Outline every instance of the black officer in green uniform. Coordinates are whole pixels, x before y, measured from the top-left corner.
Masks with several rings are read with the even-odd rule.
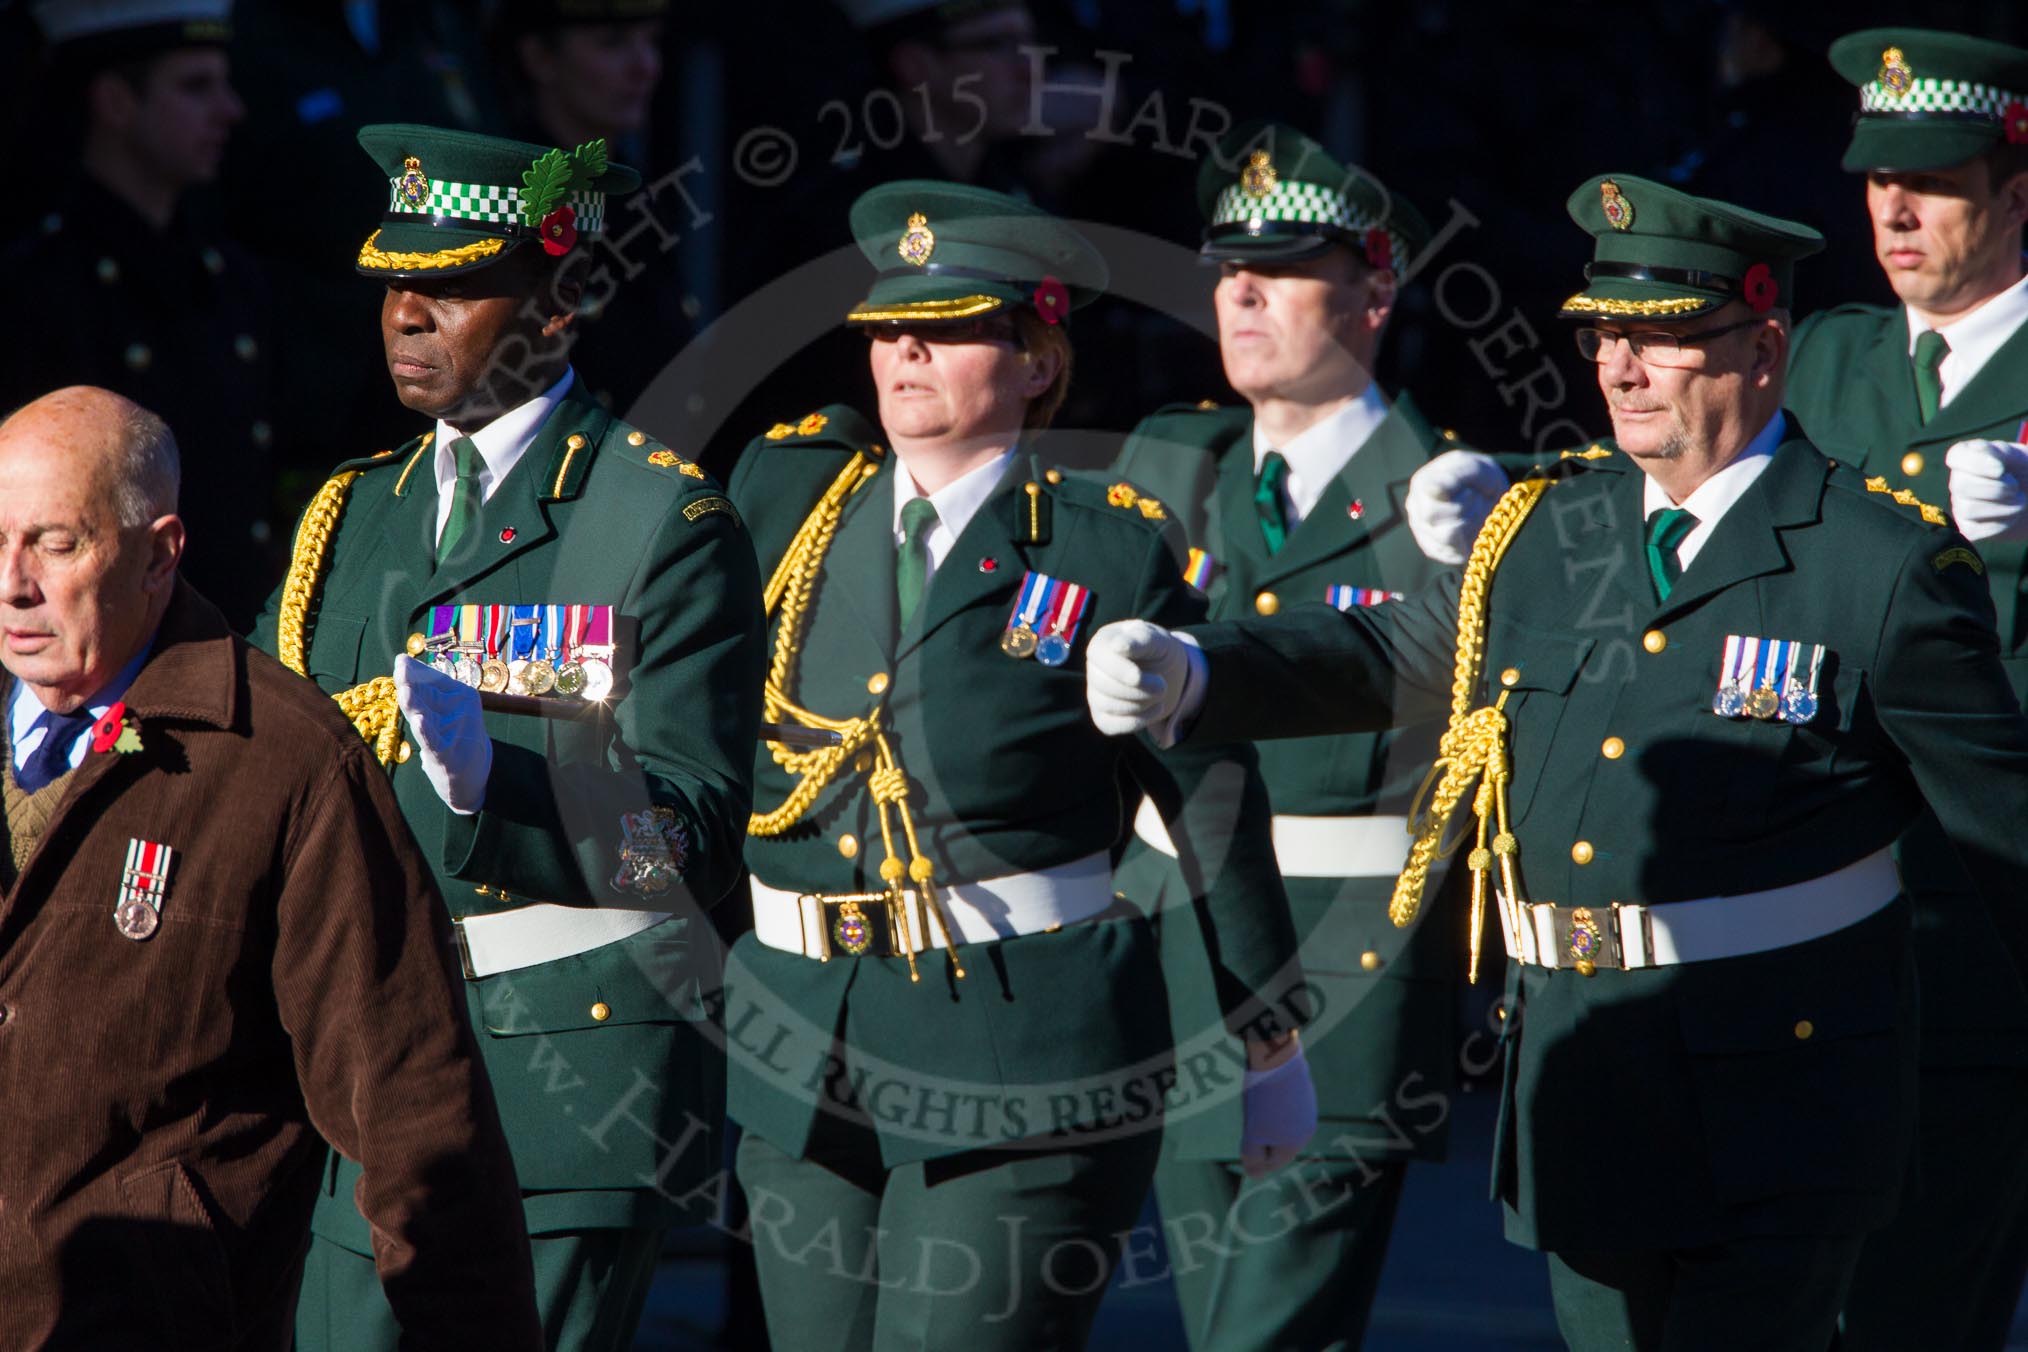
[[[0,375],[0,405],[12,408],[66,384],[112,388],[164,416],[183,449],[189,576],[241,631],[253,621],[282,554],[272,500],[275,402],[272,367],[275,327],[264,277],[191,198],[217,176],[226,143],[244,112],[230,82],[225,46],[232,33],[227,0],[60,0],[34,7],[48,42],[53,81],[74,117],[74,126],[50,108],[46,124],[76,135],[61,153],[72,170],[47,214],[1,256],[17,313],[31,317],[33,335],[14,342]]]
[[[1472,875],[1472,924],[1492,909],[1513,960],[1494,1182],[1511,1240],[1547,1251],[1559,1325],[1573,1349],[1820,1349],[1830,1345],[1863,1238],[1896,1208],[1914,1127],[1916,1046],[1909,904],[1890,847],[1928,801],[1996,915],[2012,962],[2027,961],[2028,730],[1998,657],[1983,562],[1937,510],[1822,456],[1781,412],[1793,263],[1821,243],[1809,229],[1622,175],[1588,181],[1568,199],[1571,215],[1596,238],[1587,287],[1564,303],[1610,407],[1617,440],[1576,451],[1508,491],[1488,519],[1464,568],[1405,604],[1342,613],[1317,605],[1177,636],[1134,624],[1095,635],[1087,668],[1094,716],[1109,730],[1152,726],[1212,738],[1368,730],[1450,707],[1443,766],[1395,900],[1399,920],[1416,913],[1425,869],[1459,835]]]
[[[1035,207],[982,188],[904,180],[863,194],[850,221],[877,279],[848,320],[867,334],[880,425],[839,404],[776,426],[749,447],[730,484],[762,559],[771,626],[765,717],[839,735],[835,747],[775,743],[759,753],[749,847],[755,928],[728,957],[729,1113],[744,1128],[739,1157],[771,1338],[782,1349],[1082,1347],[1123,1234],[1133,1227],[1155,1167],[1163,1105],[1240,1091],[1255,1170],[1284,1164],[1315,1127],[1315,1099],[1293,1030],[1305,1004],[1253,751],[1243,744],[1173,756],[1096,734],[1083,711],[1082,652],[1098,625],[1127,615],[1183,623],[1205,612],[1180,575],[1181,538],[1165,505],[1128,485],[1077,482],[1042,464],[1023,442],[1051,421],[1071,374],[1070,312],[1104,285],[1104,262],[1079,234]],[[1153,797],[1189,853],[1194,889],[1175,904],[1198,910],[1232,1044],[1191,1075],[1172,1062],[1161,969],[1149,920],[1113,889],[1110,852],[1129,830],[1121,777]]]
[[[603,227],[607,201],[636,182],[595,140],[568,150],[412,125],[377,125],[359,135],[387,181],[386,221],[358,250],[358,272],[386,284],[381,320],[389,372],[405,405],[436,420],[435,429],[399,449],[341,466],[304,513],[289,574],[258,627],[255,640],[335,695],[379,751],[454,918],[470,1001],[523,1192],[540,1304],[552,1348],[623,1349],[630,1345],[664,1228],[688,1220],[681,1198],[717,1168],[722,1066],[703,1035],[711,933],[702,911],[735,885],[748,813],[762,656],[759,578],[740,518],[704,472],[590,401],[563,355],[588,239]],[[398,1336],[384,1300],[371,1289],[373,1237],[354,1202],[359,1168],[335,1155],[318,1211],[296,1334],[299,1349],[393,1349]],[[548,717],[498,712],[516,694]]]
[[[1864,176],[1875,253],[1900,306],[1846,305],[1813,316],[1799,327],[1791,364],[1789,405],[1821,448],[1889,486],[1942,504],[1947,487],[1953,523],[1978,547],[1997,614],[2002,661],[2018,696],[2028,701],[2028,611],[2021,594],[2028,525],[2028,280],[2021,235],[2028,218],[2028,51],[1971,36],[1906,29],[1873,29],[1843,37],[1831,49],[1832,62],[1860,91],[1860,107],[1843,167]],[[1922,997],[1922,1086],[1916,1172],[1906,1204],[1893,1223],[1868,1242],[1846,1313],[1846,1352],[1929,1346],[1996,1350],[2005,1342],[2028,1266],[2028,994],[1994,937],[1994,922],[1934,817],[1925,814],[1901,845],[1901,863],[1917,907],[1915,942]]]
[[[1303,1037],[1320,1098],[1322,1148],[1267,1186],[1248,1186],[1241,1172],[1239,1104],[1171,1117],[1155,1182],[1191,1346],[1214,1350],[1359,1347],[1409,1159],[1441,1159],[1454,1080],[1453,1000],[1462,951],[1453,926],[1423,918],[1404,930],[1387,923],[1387,902],[1408,850],[1407,813],[1441,730],[1434,722],[1415,732],[1265,742],[1258,750],[1271,799],[1276,850],[1309,977],[1324,1002]],[[1401,518],[1409,475],[1450,444],[1404,393],[1390,400],[1371,375],[1395,299],[1399,267],[1429,242],[1429,229],[1413,206],[1292,127],[1259,124],[1234,131],[1202,165],[1198,200],[1208,226],[1201,254],[1220,268],[1214,296],[1225,374],[1245,406],[1182,405],[1161,410],[1134,429],[1115,472],[1160,499],[1185,528],[1191,548],[1185,574],[1219,620],[1320,600],[1342,608],[1394,603],[1436,575]],[[1191,908],[1158,907],[1172,1021],[1179,1043],[1219,1026],[1219,1003]],[[1128,896],[1188,896],[1176,850],[1148,802],[1117,878]]]

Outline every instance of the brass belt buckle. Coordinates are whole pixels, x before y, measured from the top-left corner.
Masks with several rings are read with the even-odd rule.
[[[1609,913],[1603,915],[1588,907],[1559,908],[1554,909],[1556,938],[1559,948],[1559,965],[1565,960],[1582,976],[1591,977],[1599,967],[1618,968],[1622,966],[1616,935],[1609,921]]]

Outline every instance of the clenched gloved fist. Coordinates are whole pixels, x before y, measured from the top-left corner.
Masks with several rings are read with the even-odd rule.
[[[1452,450],[1435,457],[1412,475],[1403,508],[1413,537],[1425,556],[1444,565],[1463,564],[1485,519],[1510,486],[1508,476],[1492,458],[1479,452]]]
[[[1968,440],[1955,443],[1946,454],[1951,514],[1959,531],[1971,542],[1994,540],[2017,542],[2028,540],[2028,446],[2019,443],[1985,440]]]
[[[493,744],[485,729],[479,691],[403,654],[397,658],[393,675],[397,699],[423,771],[442,800],[458,815],[472,815],[482,806],[493,759]]]
[[[1241,1150],[1241,1165],[1249,1178],[1259,1179],[1291,1163],[1313,1136],[1318,1124],[1318,1098],[1300,1046],[1287,1059],[1269,1070],[1245,1072],[1242,1097],[1243,1119]]]
[[[1087,699],[1093,723],[1104,735],[1119,736],[1162,725],[1174,717],[1184,693],[1189,666],[1186,646],[1175,634],[1143,619],[1111,622],[1098,630],[1089,642],[1086,653]]]

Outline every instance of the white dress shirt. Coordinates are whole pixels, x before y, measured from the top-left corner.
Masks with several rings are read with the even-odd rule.
[[[1720,520],[1769,466],[1772,456],[1785,434],[1785,417],[1779,410],[1766,427],[1751,440],[1735,459],[1705,481],[1681,503],[1674,503],[1652,477],[1644,479],[1643,521],[1658,511],[1677,505],[1689,511],[1698,523],[1678,545],[1677,554],[1680,566],[1686,572]]]
[[[937,512],[937,522],[926,535],[927,566],[924,579],[925,595],[931,579],[977,511],[997,487],[1013,457],[1015,450],[1011,447],[986,464],[967,473],[933,494],[924,495],[907,468],[906,461],[901,461],[894,477],[893,538],[898,548],[903,541],[901,514],[905,503],[926,495]]]
[[[2019,281],[1938,330],[1950,347],[1938,370],[1942,384],[1940,406],[1945,408],[2024,323],[2028,323],[2028,274]],[[1930,328],[1904,307],[1904,313],[1909,329],[1908,348],[1912,361],[1917,338]]]
[[[438,491],[436,538],[440,539],[451,512],[457,469],[450,442],[462,434],[472,440],[482,460],[480,479],[482,501],[488,501],[528,448],[547,419],[571,388],[575,380],[574,369],[568,367],[562,377],[543,393],[503,413],[475,432],[461,433],[439,419],[433,441],[433,468]]]
[[[1278,449],[1290,467],[1283,491],[1288,528],[1292,529],[1313,511],[1334,479],[1386,418],[1390,408],[1376,384],[1370,383],[1363,394],[1294,437],[1286,445],[1278,448],[1266,440],[1257,419],[1254,425],[1254,469],[1256,482],[1267,454]]]

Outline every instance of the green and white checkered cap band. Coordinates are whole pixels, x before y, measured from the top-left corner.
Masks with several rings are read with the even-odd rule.
[[[1280,180],[1265,194],[1257,197],[1239,183],[1222,190],[1215,204],[1211,226],[1242,225],[1251,227],[1281,222],[1333,226],[1358,239],[1382,223],[1356,208],[1340,193],[1318,183],[1295,180]],[[1406,241],[1398,232],[1387,230],[1392,258],[1398,262],[1406,257]]]
[[[520,194],[517,186],[473,184],[429,179],[429,198],[420,206],[412,204],[403,194],[404,175],[390,178],[389,214],[435,217],[494,225],[526,226],[520,211]],[[607,193],[593,191],[575,191],[567,194],[563,202],[576,213],[575,225],[580,234],[597,234],[602,231]]]
[[[1969,81],[1917,77],[1906,92],[1897,92],[1879,80],[1861,87],[1861,110],[1866,113],[1935,113],[1982,117],[1998,122],[2009,103],[2028,102],[2021,94]]]

